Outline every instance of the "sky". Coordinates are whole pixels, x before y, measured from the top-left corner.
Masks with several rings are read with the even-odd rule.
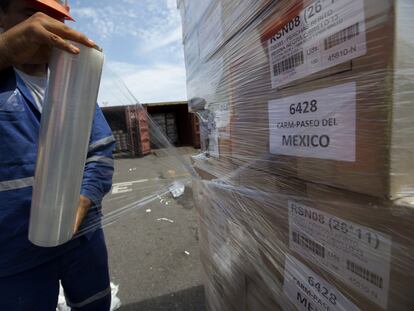
[[[77,22],[68,24],[73,28],[86,34],[104,49],[106,68],[103,75],[100,94],[98,100],[99,104],[112,106],[123,104],[134,104],[130,95],[126,101],[118,100],[118,96],[109,95],[109,88],[115,89],[118,84],[111,83],[117,75],[122,80],[132,94],[141,103],[145,103],[186,100],[185,69],[182,42],[181,17],[174,0],[71,0],[71,14]],[[121,88],[119,92],[124,93],[127,91]]]

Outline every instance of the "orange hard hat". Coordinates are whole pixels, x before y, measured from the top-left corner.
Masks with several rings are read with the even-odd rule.
[[[73,21],[73,19],[70,15],[69,11],[70,11],[68,4],[68,0],[34,0],[40,5],[46,7],[50,9],[56,13],[62,16],[64,19]]]

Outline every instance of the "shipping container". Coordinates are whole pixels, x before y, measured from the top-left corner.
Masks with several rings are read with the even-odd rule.
[[[105,117],[112,130],[116,142],[115,151],[114,150],[115,156],[122,157],[130,157],[143,156],[149,154],[151,150],[150,143],[150,137],[147,114],[145,108],[140,105],[132,105],[130,106],[125,106],[103,107],[102,110]]]
[[[150,117],[174,146],[192,146],[195,148],[199,148],[200,144],[200,135],[198,123],[194,115],[190,114],[188,111],[188,102],[165,102],[163,103],[153,103],[144,105]],[[156,148],[156,146],[152,146],[152,148]]]
[[[113,132],[116,142],[115,155],[122,157],[128,157],[143,156],[149,154],[152,149],[156,149],[160,147],[158,141],[154,135],[157,135],[157,128],[167,137],[172,145],[179,146],[192,146],[195,148],[200,148],[200,135],[199,122],[196,116],[188,112],[188,106],[187,102],[164,102],[139,105],[123,106],[103,107],[102,110],[107,121]],[[148,118],[152,119],[152,125]]]

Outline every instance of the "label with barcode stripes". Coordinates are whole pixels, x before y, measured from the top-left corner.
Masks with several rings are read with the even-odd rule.
[[[339,1],[325,0],[315,0],[295,17],[289,21],[268,40],[268,45],[272,83],[272,87],[276,88],[293,81],[364,55],[366,51],[364,0],[343,0]]]
[[[291,250],[301,255],[340,279],[352,288],[383,308],[387,309],[389,285],[391,250],[392,242],[389,236],[372,229],[329,214],[293,200],[288,202],[289,214],[289,245]]]
[[[359,35],[359,23],[357,23],[353,25],[334,34],[330,36],[326,39],[324,40],[324,44],[325,50],[328,50],[341,44]]]
[[[347,270],[348,270],[359,276],[374,285],[381,289],[382,289],[383,285],[383,278],[361,266],[349,260],[346,261],[347,265]]]
[[[322,258],[325,258],[325,248],[311,239],[301,234],[294,231],[292,231],[292,238],[295,243],[317,255]]]
[[[268,103],[269,123],[269,153],[284,155],[354,162],[356,158],[356,82],[348,82],[348,83],[332,86],[304,93],[298,92],[294,95],[273,100]]]
[[[292,56],[278,63],[273,66],[274,74],[276,76],[281,74],[286,71],[297,67],[304,64],[304,55],[303,51],[300,51]]]
[[[284,281],[283,290],[288,299],[294,304],[299,311],[359,311],[361,310],[339,291],[334,285],[329,283],[324,279],[293,256],[287,255],[285,260]]]

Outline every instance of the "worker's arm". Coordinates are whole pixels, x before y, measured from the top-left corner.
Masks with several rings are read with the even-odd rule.
[[[103,197],[110,191],[112,184],[112,178],[114,170],[113,150],[115,145],[115,140],[100,108],[97,107],[95,114],[92,130],[88,154],[85,167],[77,218],[75,228],[75,232],[77,231],[88,211],[91,206],[100,206]]]
[[[89,39],[83,34],[72,29],[63,23],[45,14],[39,12],[24,21],[8,30],[0,35],[0,70],[13,66],[17,66],[25,64],[42,64],[47,63],[50,53],[51,47],[56,47],[74,54],[79,54],[79,49],[65,40],[75,41],[90,47],[94,47],[94,42]]]

